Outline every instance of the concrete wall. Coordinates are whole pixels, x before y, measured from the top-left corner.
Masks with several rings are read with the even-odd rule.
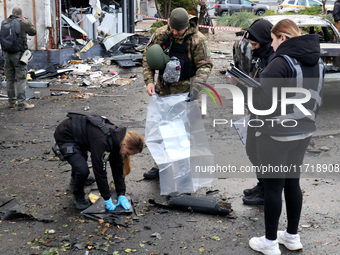
[[[61,65],[68,61],[72,59],[72,54],[74,54],[77,52],[72,48],[64,48],[66,49],[54,50],[45,50],[47,51],[37,50],[39,51],[32,50],[33,57],[32,61],[29,62],[28,66],[28,70],[33,69],[45,69],[49,66],[54,64]],[[83,59],[89,58],[93,58],[96,56],[105,56],[106,52],[105,48],[101,45],[95,45],[86,52],[81,55],[85,58]],[[0,49],[0,66],[4,65],[3,53]]]
[[[55,0],[4,0],[0,0],[0,21],[1,21],[10,16],[14,7],[20,7],[23,11],[23,15],[34,25],[37,30],[37,35],[34,37],[28,36],[28,45],[31,50],[42,50],[47,48],[49,44],[49,29],[45,27],[48,24],[53,24],[56,19],[55,16],[55,10],[52,9],[55,8]],[[32,3],[35,2],[35,7],[34,9]],[[45,20],[47,16],[50,20]],[[7,16],[5,17],[6,12],[7,12]],[[35,8],[35,16],[34,14],[34,10]],[[56,0],[57,2],[61,0]]]

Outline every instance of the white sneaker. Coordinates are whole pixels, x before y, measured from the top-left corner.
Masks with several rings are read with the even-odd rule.
[[[302,250],[303,247],[300,241],[300,237],[299,234],[294,235],[290,237],[287,237],[286,232],[287,231],[277,231],[277,237],[279,244],[283,244],[287,249],[293,251]]]
[[[266,255],[280,255],[281,253],[280,249],[279,248],[279,244],[277,240],[271,242],[271,243],[266,240],[265,236],[261,236],[263,237],[254,237],[249,240],[249,244],[252,249],[256,251],[261,252]]]

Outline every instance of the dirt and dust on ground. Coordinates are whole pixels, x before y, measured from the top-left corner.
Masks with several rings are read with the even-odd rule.
[[[16,219],[0,221],[0,254],[82,254],[221,254],[259,254],[248,247],[250,237],[264,235],[264,206],[247,206],[242,203],[242,190],[256,185],[255,175],[251,174],[237,178],[232,175],[214,179],[212,187],[198,190],[196,196],[206,196],[207,191],[215,190],[207,197],[230,202],[237,218],[231,219],[226,217],[166,209],[149,204],[149,200],[159,195],[159,182],[143,180],[143,173],[151,168],[153,164],[151,156],[147,149],[132,157],[132,172],[126,179],[128,193],[132,199],[136,213],[131,216],[122,216],[128,227],[122,227],[84,217],[73,205],[69,185],[71,168],[67,163],[59,161],[50,150],[54,142],[53,133],[56,127],[66,116],[67,112],[77,112],[94,113],[106,116],[113,122],[144,133],[147,108],[150,98],[145,91],[141,67],[121,68],[114,64],[102,66],[103,73],[118,72],[121,78],[134,79],[119,86],[93,87],[81,87],[65,78],[53,79],[49,88],[32,88],[38,97],[29,101],[37,106],[34,109],[20,112],[7,108],[6,101],[2,99],[0,107],[0,139],[1,158],[0,165],[1,173],[0,196],[9,196],[24,204],[29,214],[33,215],[36,219]],[[313,174],[310,167],[310,172],[304,173],[301,182],[304,198],[299,230],[304,248],[303,254],[339,254],[340,239],[339,234],[339,180],[332,175]],[[339,146],[340,142],[339,115],[340,104],[338,99],[340,95],[335,92],[325,96],[323,105],[317,118],[318,131],[313,135],[312,141],[305,158],[305,163],[316,169],[339,169]],[[216,129],[212,128],[212,117],[208,114],[204,121],[211,149],[217,159],[222,158],[234,166],[249,165],[244,148],[233,128],[228,126]],[[208,83],[216,87],[227,83],[226,77],[219,72],[227,68],[232,61],[232,46],[235,39],[234,31],[216,30],[215,35],[207,34],[212,52],[214,67]],[[225,108],[223,118],[227,119],[231,118],[232,102],[230,95],[220,90]],[[52,97],[50,89],[65,89],[79,91]],[[283,230],[286,226],[286,213],[284,203],[279,228]],[[152,21],[138,22],[137,27],[149,27]],[[295,254],[281,246],[282,254]],[[96,184],[86,189],[96,188]],[[207,107],[215,107],[212,103]]]

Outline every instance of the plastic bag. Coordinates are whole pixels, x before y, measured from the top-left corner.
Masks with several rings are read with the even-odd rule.
[[[159,167],[160,173],[160,183],[161,195],[166,195],[173,192],[186,193],[194,193],[198,188],[205,187],[210,187],[213,180],[213,175],[201,174],[196,172],[196,166],[203,167],[213,165],[214,161],[213,156],[210,150],[203,123],[200,109],[196,101],[186,102],[187,94],[177,94],[164,97],[153,96],[148,108],[145,133],[146,143],[151,154]]]

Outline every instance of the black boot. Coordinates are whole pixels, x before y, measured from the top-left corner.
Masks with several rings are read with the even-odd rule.
[[[159,177],[159,169],[154,167],[152,169],[145,173],[143,175],[145,179],[155,179]]]
[[[262,192],[257,192],[250,196],[244,196],[243,199],[242,198],[244,204],[251,205],[264,205],[264,193]]]
[[[254,195],[254,194],[259,192],[262,191],[264,187],[263,188],[263,184],[262,182],[258,182],[256,186],[250,189],[245,189],[243,192],[245,196],[250,196]]]
[[[85,186],[89,186],[93,184],[95,182],[95,178],[91,176],[89,176],[85,182]],[[74,179],[72,176],[70,183],[71,186],[75,185],[74,184]]]
[[[72,198],[73,202],[75,205],[77,209],[82,210],[83,210],[89,207],[91,205],[86,201],[85,196],[84,194],[80,195],[76,195],[74,194]]]

